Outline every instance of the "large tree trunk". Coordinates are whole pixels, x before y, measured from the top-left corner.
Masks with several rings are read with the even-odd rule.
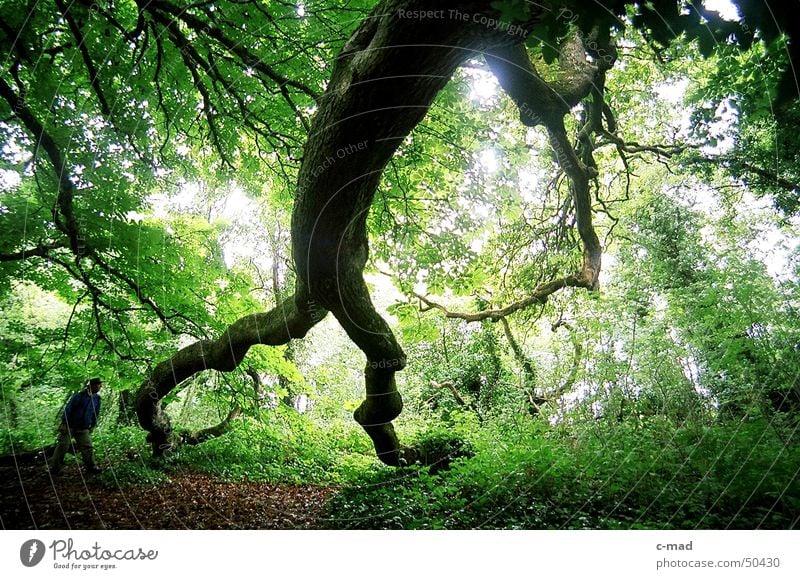
[[[463,61],[495,47],[523,42],[523,36],[480,23],[477,13],[498,21],[500,14],[484,2],[386,0],[358,27],[338,57],[325,95],[321,99],[304,152],[292,220],[292,250],[297,273],[296,294],[270,313],[252,315],[235,322],[218,340],[194,343],[160,364],[142,385],[137,396],[137,412],[157,455],[170,446],[171,425],[159,401],[177,384],[198,372],[210,368],[227,371],[236,367],[253,344],[281,344],[302,336],[330,310],[366,356],[366,398],[354,416],[371,438],[380,459],[390,465],[402,464],[404,456],[391,423],[402,410],[402,400],[396,388],[394,374],[406,365],[406,356],[389,328],[373,306],[362,272],[368,257],[366,219],[383,170],[403,140],[425,116],[434,99]],[[440,11],[436,17],[417,18],[414,11]],[[471,16],[466,21],[450,11]]]
[[[312,298],[332,313],[366,356],[365,380],[367,398],[353,414],[372,439],[378,456],[387,464],[400,464],[403,454],[391,422],[402,410],[402,400],[395,386],[394,374],[406,365],[406,356],[388,326],[373,307],[362,273],[368,254],[366,220],[381,174],[402,141],[424,117],[432,102],[462,61],[500,44],[513,42],[511,36],[462,19],[438,18],[416,19],[401,17],[417,9],[440,10],[447,17],[450,9],[484,11],[489,7],[480,2],[420,2],[396,1],[382,3],[353,35],[338,58],[328,88],[311,128],[312,135],[306,145],[292,221],[292,245],[298,276],[308,285]]]

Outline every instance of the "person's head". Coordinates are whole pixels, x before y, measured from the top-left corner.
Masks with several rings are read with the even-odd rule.
[[[88,388],[91,393],[97,393],[100,389],[103,384],[102,378],[96,377],[89,380],[88,384]]]

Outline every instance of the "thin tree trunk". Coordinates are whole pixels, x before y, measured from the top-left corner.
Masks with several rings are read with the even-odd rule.
[[[525,392],[529,402],[529,412],[535,416],[539,414],[542,405],[549,401],[545,397],[538,395],[536,390],[537,386],[537,374],[533,362],[524,352],[515,337],[506,318],[502,317],[500,320],[505,334],[516,360],[521,366],[523,373],[523,391]]]
[[[280,302],[283,298],[283,283],[281,282],[280,269],[281,247],[279,232],[276,231],[270,238],[270,243],[272,247],[273,258],[272,269],[272,290],[274,299],[276,304]],[[279,389],[286,394],[280,395],[280,402],[288,408],[295,409],[294,400],[294,395],[292,391],[292,383],[283,375],[278,374],[278,381]],[[288,362],[294,362],[294,348],[291,341],[286,346],[284,357]]]
[[[133,425],[136,419],[135,398],[135,392],[132,390],[125,390],[120,392],[118,407],[118,415],[117,422],[122,425]]]

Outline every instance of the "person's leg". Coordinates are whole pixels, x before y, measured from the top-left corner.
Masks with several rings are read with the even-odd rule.
[[[61,431],[60,429],[58,436],[55,449],[51,458],[47,461],[47,465],[50,471],[56,474],[60,472],[63,466],[64,458],[69,448],[71,441],[71,436],[68,430]]]
[[[80,452],[83,460],[84,465],[87,471],[92,472],[99,470],[94,463],[93,452],[93,446],[89,430],[78,430],[73,433],[77,444],[77,448]]]

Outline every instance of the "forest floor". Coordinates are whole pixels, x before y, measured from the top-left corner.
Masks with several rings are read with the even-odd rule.
[[[151,485],[108,488],[109,473],[97,476],[85,475],[76,464],[68,464],[59,476],[51,476],[42,462],[0,467],[0,525],[4,529],[304,529],[321,528],[324,504],[336,490],[330,487],[221,481],[210,475],[190,472],[170,473],[168,481]]]

